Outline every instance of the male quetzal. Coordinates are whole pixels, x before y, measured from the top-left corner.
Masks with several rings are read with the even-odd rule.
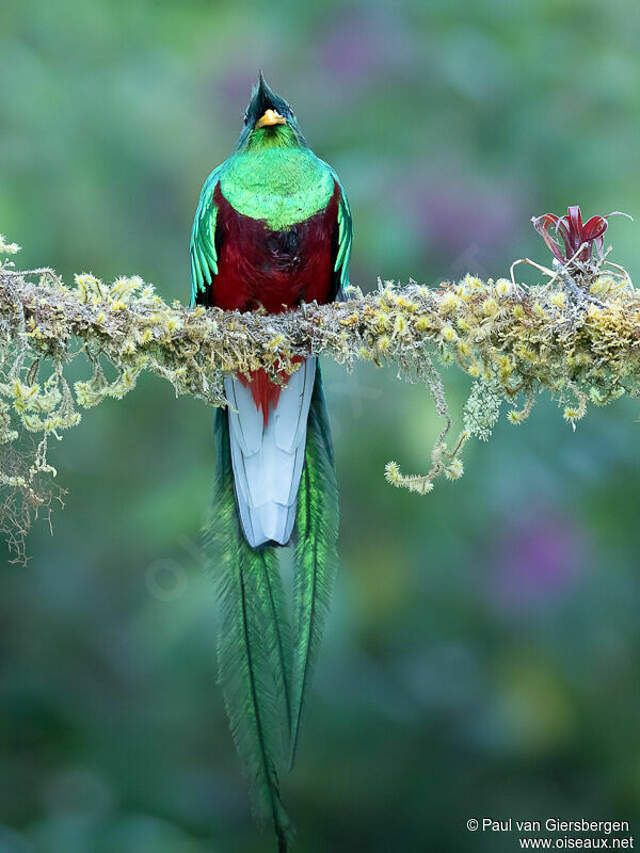
[[[308,356],[284,386],[271,382],[265,370],[224,379],[228,407],[217,411],[215,429],[218,457],[215,497],[207,528],[213,570],[219,580],[222,610],[218,649],[219,671],[234,740],[251,776],[258,815],[273,819],[280,851],[285,850],[292,830],[279,795],[278,772],[282,765],[293,763],[302,710],[336,572],[337,496],[332,444],[317,357]],[[190,242],[192,303],[246,312],[260,307],[271,313],[294,309],[303,302],[334,300],[347,282],[352,233],[349,204],[335,171],[310,151],[289,104],[274,93],[260,75],[245,114],[244,125],[235,152],[206,178],[197,208]],[[294,542],[293,627],[288,617],[287,601],[278,564],[277,547]]]

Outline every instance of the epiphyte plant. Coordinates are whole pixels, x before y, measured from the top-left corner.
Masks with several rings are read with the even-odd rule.
[[[564,265],[576,262],[588,262],[592,257],[593,247],[602,258],[604,247],[604,234],[608,226],[608,218],[617,214],[631,218],[628,214],[616,210],[606,215],[594,215],[583,224],[580,206],[569,206],[567,215],[559,216],[549,213],[532,218],[533,226],[543,238],[547,246],[559,263]]]

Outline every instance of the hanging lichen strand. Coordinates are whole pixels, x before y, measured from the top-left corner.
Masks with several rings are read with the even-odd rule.
[[[506,400],[508,420],[519,425],[529,414],[538,393],[547,389],[559,403],[565,419],[573,424],[584,416],[589,403],[603,405],[625,393],[640,395],[640,295],[622,268],[607,261],[607,254],[584,253],[592,244],[578,233],[578,253],[555,258],[553,270],[540,267],[547,283],[527,288],[505,278],[484,281],[472,276],[433,289],[411,282],[403,287],[385,281],[365,297],[358,288],[350,288],[345,302],[319,306],[312,304],[282,315],[247,314],[166,304],[143,279],[122,277],[109,286],[91,275],[78,275],[70,288],[50,269],[19,272],[6,260],[0,270],[0,525],[17,560],[24,557],[24,537],[35,514],[47,512],[63,493],[52,486],[56,473],[47,460],[47,444],[80,421],[80,411],[131,391],[141,371],[149,371],[171,382],[177,394],[191,394],[215,406],[224,406],[223,374],[266,368],[273,377],[296,370],[295,355],[321,353],[350,368],[356,359],[395,367],[399,378],[426,385],[444,427],[432,451],[427,474],[405,476],[394,461],[386,466],[388,482],[421,493],[430,492],[438,475],[456,479],[462,475],[461,450],[471,435],[487,440]],[[438,365],[456,364],[474,379],[463,413],[464,430],[450,436],[451,418]],[[64,374],[71,360],[79,356],[87,361],[87,378],[71,385]],[[0,252],[13,254],[20,248],[0,238]],[[546,231],[553,223],[539,218],[533,224]],[[595,243],[602,234],[592,227],[590,240]]]

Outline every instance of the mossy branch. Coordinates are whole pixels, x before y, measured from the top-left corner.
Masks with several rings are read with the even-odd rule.
[[[541,268],[549,280],[530,289],[505,278],[485,281],[468,275],[461,281],[431,288],[411,282],[402,288],[387,281],[367,295],[352,287],[344,302],[321,306],[311,304],[277,316],[256,312],[246,314],[168,304],[138,277],[123,277],[108,285],[91,275],[76,276],[74,287],[67,287],[51,269],[18,272],[8,262],[0,266],[0,487],[3,493],[0,524],[18,557],[24,556],[24,536],[34,515],[61,495],[50,488],[55,472],[46,459],[49,440],[80,421],[80,410],[129,393],[143,370],[169,381],[177,394],[191,394],[215,406],[224,406],[223,381],[224,373],[246,373],[265,367],[275,381],[297,369],[295,357],[315,352],[350,367],[358,359],[396,367],[399,378],[425,384],[443,421],[443,430],[432,451],[430,468],[425,475],[403,475],[396,463],[389,463],[385,473],[389,483],[421,493],[430,491],[438,475],[454,479],[462,475],[461,449],[471,435],[487,440],[506,400],[509,420],[516,425],[526,419],[539,392],[546,389],[561,403],[565,420],[573,424],[584,416],[589,403],[603,405],[627,392],[637,397],[640,389],[640,296],[622,270],[603,259],[553,271]],[[438,364],[455,364],[475,380],[462,413],[463,429],[451,439],[452,423]],[[87,359],[87,378],[71,386],[64,373],[71,360],[79,356]],[[13,252],[19,248],[0,239],[0,252]]]

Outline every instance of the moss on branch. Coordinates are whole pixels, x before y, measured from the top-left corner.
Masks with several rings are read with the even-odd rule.
[[[443,422],[443,430],[432,451],[429,470],[423,475],[403,475],[395,462],[387,465],[386,476],[391,484],[425,494],[439,475],[456,480],[462,473],[461,450],[471,435],[487,440],[506,401],[509,421],[518,425],[528,416],[539,392],[547,390],[559,401],[565,419],[573,424],[584,416],[589,404],[603,405],[625,393],[638,396],[640,385],[640,296],[621,269],[600,259],[570,270],[546,271],[549,281],[529,289],[505,278],[484,281],[469,275],[460,281],[431,288],[411,282],[402,288],[387,281],[366,296],[353,287],[344,302],[321,306],[311,304],[281,315],[249,314],[166,304],[152,287],[137,277],[122,277],[108,285],[91,275],[79,275],[70,288],[50,269],[18,272],[8,261],[0,266],[0,489],[3,493],[0,524],[18,558],[23,556],[24,536],[34,515],[62,495],[50,487],[56,473],[46,459],[49,441],[80,422],[80,412],[108,398],[120,398],[133,389],[142,370],[154,373],[172,384],[176,394],[191,394],[215,406],[224,406],[223,381],[224,373],[247,373],[262,367],[275,379],[298,368],[294,357],[315,352],[350,367],[359,359],[396,367],[399,378],[425,385]],[[452,418],[447,405],[440,367],[455,364],[474,380],[462,414],[463,429],[450,437]],[[86,359],[86,378],[71,385],[65,375],[70,361],[78,357]],[[0,239],[0,252],[12,253],[19,248]]]

